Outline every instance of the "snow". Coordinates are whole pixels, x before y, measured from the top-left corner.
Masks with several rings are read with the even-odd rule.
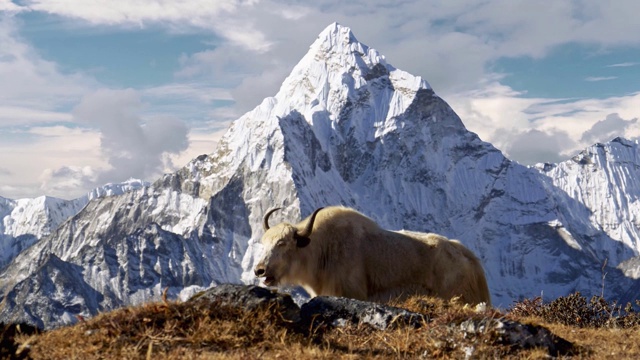
[[[589,220],[596,228],[600,229],[614,241],[597,244],[598,250],[607,254],[608,261],[613,264],[617,264],[630,258],[640,255],[640,152],[637,140],[633,141],[617,138],[609,142],[596,144],[586,149],[572,159],[553,166],[535,165],[536,169],[550,178],[553,184],[577,201],[589,210]],[[619,250],[623,244],[623,251]]]
[[[46,196],[13,200],[0,197],[0,246],[0,270],[21,252],[43,237],[50,235],[59,225],[79,212],[91,200],[104,197],[120,195],[126,192],[137,190],[149,185],[144,181],[136,179],[130,179],[122,183],[110,183],[92,190],[85,196],[71,200],[67,200]]]

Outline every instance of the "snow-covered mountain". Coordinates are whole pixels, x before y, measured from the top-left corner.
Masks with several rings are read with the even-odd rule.
[[[481,258],[486,271],[494,304],[505,306],[518,299],[542,294],[546,300],[578,290],[589,295],[604,291],[607,298],[625,297],[638,282],[624,275],[617,262],[639,255],[637,249],[616,232],[594,221],[592,205],[562,185],[561,168],[571,163],[527,168],[505,158],[501,152],[466,129],[458,116],[433,90],[425,80],[394,68],[375,50],[357,41],[349,28],[334,23],[325,29],[285,80],[278,93],[232,123],[213,154],[199,156],[182,169],[140,190],[92,200],[77,214],[17,256],[0,274],[0,321],[25,321],[50,328],[73,320],[74,315],[88,316],[122,305],[157,299],[165,287],[171,296],[187,296],[198,289],[222,282],[255,282],[251,269],[259,255],[262,215],[274,205],[286,209],[273,217],[294,222],[321,206],[340,204],[355,207],[387,228],[437,232],[463,242]],[[567,173],[567,181],[589,194],[599,190],[584,187],[588,170]],[[633,188],[610,182],[624,194]],[[638,231],[636,215],[628,221]],[[614,168],[606,157],[600,166]],[[639,165],[636,144],[635,173]]]
[[[19,253],[44,236],[48,235],[64,221],[76,213],[85,205],[87,201],[77,200],[70,201],[44,196],[33,199],[25,199],[13,200],[0,198],[0,217],[3,221],[0,225],[0,269],[4,267]]]
[[[7,265],[18,254],[41,238],[50,234],[63,222],[79,212],[90,200],[101,197],[118,195],[150,185],[138,179],[130,179],[121,183],[110,183],[93,190],[86,195],[72,200],[67,200],[45,196],[31,199],[27,198],[15,200],[0,197],[0,257],[0,269]]]
[[[98,187],[94,189],[88,193],[81,199],[85,200],[86,198],[87,202],[97,198],[120,195],[129,192],[133,191],[138,190],[144,187],[147,187],[151,184],[143,180],[131,178],[123,182],[115,183],[108,183],[104,185]]]
[[[637,140],[633,141],[621,138],[615,138],[609,142],[596,144],[586,149],[571,159],[559,164],[540,164],[536,166],[539,171],[550,177],[555,185],[589,210],[588,218],[597,231],[606,233],[613,241],[592,241],[586,244],[585,251],[596,253],[602,258],[606,258],[612,264],[616,264],[628,277],[640,278],[640,266],[634,265],[638,262],[632,259],[640,254],[640,147]]]

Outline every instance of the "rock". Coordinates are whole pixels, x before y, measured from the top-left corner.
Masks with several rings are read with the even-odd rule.
[[[355,324],[367,324],[379,330],[384,330],[391,327],[400,326],[411,326],[417,328],[429,320],[422,314],[411,312],[407,310],[376,303],[345,298],[323,296],[319,296],[302,305],[300,317],[302,325],[307,327],[312,326],[316,327],[321,325],[340,326],[348,322]]]
[[[516,349],[521,349],[542,348],[547,349],[548,353],[553,356],[559,356],[571,354],[574,349],[574,345],[568,341],[554,334],[546,328],[541,326],[529,324],[524,324],[516,321],[485,318],[487,319],[470,319],[462,322],[459,326],[460,330],[468,334],[475,334],[484,333],[488,331],[494,331],[497,336],[497,343],[504,345],[508,345]]]
[[[408,311],[404,309],[388,306],[382,304],[345,298],[319,296],[312,299],[300,308],[295,303],[290,295],[251,285],[243,285],[225,284],[208,289],[193,296],[188,302],[196,302],[205,301],[230,306],[237,306],[250,310],[275,306],[285,319],[294,323],[296,327],[307,330],[311,326],[315,327],[326,326],[343,326],[348,323],[355,324],[367,324],[377,329],[382,330],[397,326],[411,326],[417,328],[428,320],[425,315]]]
[[[300,309],[295,303],[290,295],[272,291],[266,288],[250,285],[223,284],[206,290],[196,294],[187,302],[195,302],[206,301],[229,306],[238,306],[248,310],[263,309],[274,307],[279,311],[286,320],[295,322],[299,321]]]

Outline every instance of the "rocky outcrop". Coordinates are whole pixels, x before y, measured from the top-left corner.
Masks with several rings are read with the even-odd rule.
[[[568,354],[573,351],[573,344],[566,340],[554,334],[545,327],[529,324],[525,324],[511,320],[486,318],[482,319],[472,319],[464,321],[455,328],[465,333],[468,336],[474,336],[489,331],[493,332],[496,339],[497,344],[509,346],[514,349],[523,349],[541,348],[546,349],[551,356],[560,356]]]
[[[429,326],[430,320],[428,316],[400,308],[377,303],[337,297],[316,297],[299,307],[295,304],[290,295],[256,286],[251,286],[224,284],[198,293],[187,301],[199,306],[220,306],[235,307],[248,310],[276,310],[291,328],[308,335],[321,333],[335,327],[366,326],[382,331],[403,327],[419,328]],[[451,332],[462,332],[466,338],[491,333],[491,340],[497,345],[506,345],[515,350],[538,348],[546,349],[551,356],[560,356],[570,354],[575,346],[566,340],[554,334],[543,326],[521,323],[516,320],[488,318],[473,318],[459,322],[454,321],[448,325]]]
[[[300,313],[301,321],[304,325],[316,327],[321,326],[343,326],[348,323],[355,324],[366,324],[380,330],[384,330],[401,326],[409,326],[418,328],[430,320],[425,315],[398,308],[376,303],[346,298],[320,296],[312,299],[308,302],[302,305]]]
[[[203,303],[216,304],[222,306],[239,307],[248,310],[268,309],[275,310],[286,320],[295,323],[298,328],[302,329],[343,326],[347,324],[367,324],[377,329],[382,330],[398,326],[406,326],[419,327],[428,320],[424,315],[406,310],[381,304],[344,298],[332,297],[315,297],[300,307],[295,303],[290,295],[261,287],[251,285],[247,286],[242,285],[224,284],[198,293],[188,300],[201,307]]]

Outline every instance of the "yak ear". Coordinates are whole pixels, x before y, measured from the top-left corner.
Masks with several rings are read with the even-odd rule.
[[[295,233],[294,237],[296,241],[296,246],[299,248],[303,248],[309,245],[311,240],[310,239],[309,237],[300,236],[296,234]]]

